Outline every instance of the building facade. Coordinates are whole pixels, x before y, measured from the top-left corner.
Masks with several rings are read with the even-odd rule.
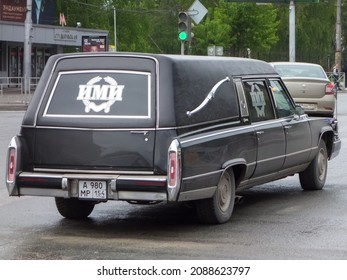
[[[39,9],[35,0],[32,0],[32,16],[33,22],[31,31],[30,42],[32,47],[31,58],[31,77],[40,77],[47,60],[51,55],[64,52],[65,47],[70,47],[69,51],[78,51],[82,50],[82,44],[86,41],[86,37],[93,41],[93,38],[102,38],[105,45],[97,49],[107,51],[107,43],[108,31],[82,28],[52,25],[58,21],[55,15],[54,6],[54,2],[49,0],[39,2],[47,7]],[[23,77],[23,73],[25,30],[25,26],[26,0],[1,0],[0,9],[0,77],[11,77],[9,78]],[[43,11],[49,13],[44,16]]]

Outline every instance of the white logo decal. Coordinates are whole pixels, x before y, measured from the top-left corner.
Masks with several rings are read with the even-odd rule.
[[[88,81],[85,85],[79,85],[79,92],[78,96],[76,100],[82,100],[85,106],[85,112],[88,113],[92,110],[95,112],[99,112],[103,110],[105,113],[109,113],[111,106],[117,101],[122,101],[122,96],[124,85],[118,85],[117,81],[111,77],[108,76],[104,78],[97,76]],[[95,84],[102,80],[109,84]],[[93,101],[104,101],[98,105]]]
[[[265,115],[265,107],[266,103],[265,102],[264,93],[262,92],[257,84],[253,84],[251,87],[251,91],[250,93],[252,101],[252,104],[256,110],[257,114],[257,117],[264,117]]]

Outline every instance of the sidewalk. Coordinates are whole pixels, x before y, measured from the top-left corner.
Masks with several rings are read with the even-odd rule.
[[[29,104],[33,94],[22,94],[18,88],[7,88],[2,92],[4,93],[0,93],[0,111],[24,111],[27,109],[28,105]]]

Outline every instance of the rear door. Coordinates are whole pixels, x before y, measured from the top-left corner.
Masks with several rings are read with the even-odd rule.
[[[243,81],[243,85],[248,107],[250,117],[257,139],[257,158],[256,167],[253,176],[253,178],[269,174],[277,171],[281,169],[283,165],[285,157],[285,149],[286,144],[284,130],[281,122],[275,119],[274,108],[270,98],[268,88],[265,79],[258,79],[256,80],[247,80]]]
[[[106,56],[85,56],[70,58],[65,58],[58,62],[44,96],[37,118],[37,129],[35,147],[35,168],[95,169],[140,171],[153,170],[153,157],[155,138],[155,125],[156,121],[155,110],[155,65],[155,61],[149,58]]]

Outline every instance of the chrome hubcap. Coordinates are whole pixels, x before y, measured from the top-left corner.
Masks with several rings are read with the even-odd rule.
[[[228,210],[231,200],[231,190],[230,179],[228,176],[224,175],[220,182],[218,188],[218,205],[220,209],[224,212],[225,212]]]

